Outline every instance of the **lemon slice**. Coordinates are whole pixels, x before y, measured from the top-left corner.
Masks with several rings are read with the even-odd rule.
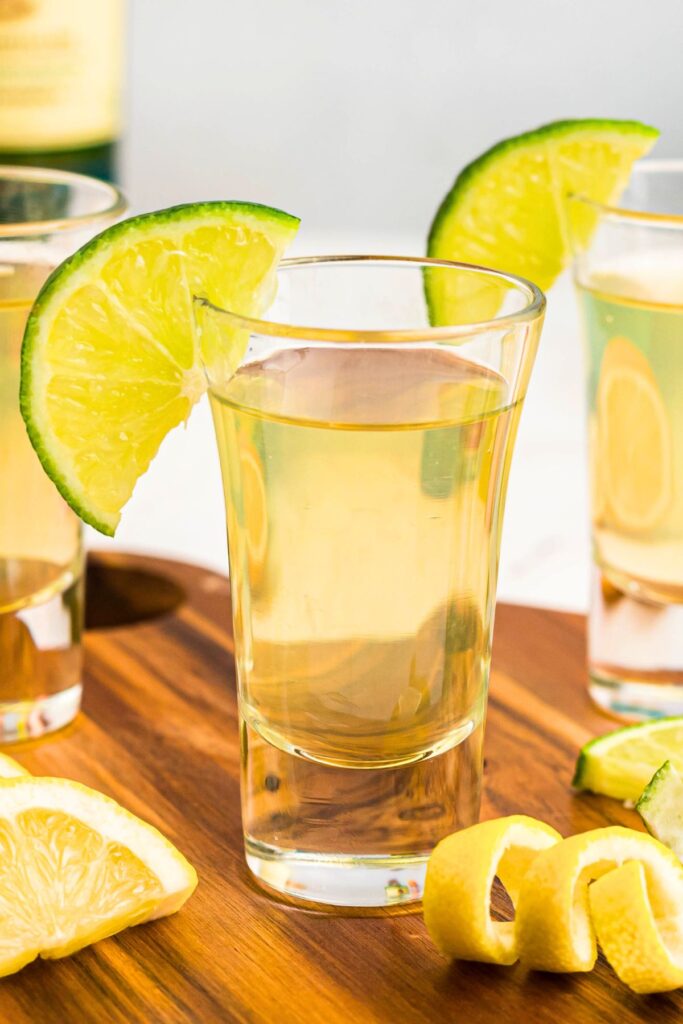
[[[275,268],[284,249],[297,232],[298,220],[278,210],[247,203],[219,202],[188,205],[135,217],[107,229],[55,270],[40,292],[28,320],[22,349],[21,406],[29,435],[47,473],[79,516],[105,534],[113,535],[123,507],[169,430],[187,419],[193,405],[206,388],[192,306],[193,295],[244,314],[261,312],[272,296]]]
[[[500,964],[513,964],[517,958],[516,922],[496,922],[491,917],[491,889],[496,876],[500,878],[514,905],[517,900],[525,875],[539,852],[559,842],[562,837],[551,827],[530,817],[516,815],[477,824],[447,837],[436,846],[429,859],[426,877],[423,903],[425,923],[437,948],[448,957]]]
[[[198,883],[195,871],[178,850],[153,827],[135,817],[109,798],[75,782],[59,779],[26,777],[3,781],[0,791],[0,976],[12,973],[39,956],[50,958],[63,957],[122,928],[178,911]]]
[[[527,871],[519,895],[516,924],[520,960],[528,968],[556,972],[591,971],[597,958],[596,936],[590,913],[588,884],[628,861],[640,860],[662,900],[668,890],[683,897],[683,868],[671,851],[651,836],[618,826],[611,826],[573,836],[539,853]],[[618,938],[619,921],[612,921],[612,934]],[[605,909],[605,918],[601,918],[601,927],[606,931],[609,911]]]
[[[645,722],[620,728],[590,741],[583,747],[579,755],[572,784],[576,788],[589,790],[622,800],[637,801],[657,770],[668,759],[676,769],[683,772],[683,715]]]
[[[546,290],[568,264],[571,252],[566,225],[566,198],[572,192],[607,204],[616,200],[627,183],[633,162],[648,153],[658,136],[657,130],[638,122],[594,119],[555,122],[500,142],[464,168],[440,206],[429,232],[428,256],[488,266],[527,278]],[[496,314],[506,292],[490,280],[472,283],[472,278],[435,271],[426,275],[425,288],[432,324],[444,324],[486,319]],[[574,242],[585,243],[595,227],[596,215],[587,207],[572,219]]]
[[[7,779],[29,776],[31,774],[15,760],[7,755],[0,753],[0,778]]]
[[[611,966],[622,981],[640,994],[670,991],[683,985],[683,935],[680,924],[683,919],[683,875],[676,881],[636,861],[630,861],[594,882],[588,890],[592,921],[601,947]]]
[[[671,427],[657,381],[646,358],[627,338],[615,337],[607,344],[602,361],[597,396],[599,448],[604,493],[608,503],[608,516],[620,527],[632,532],[646,531],[656,526],[666,514],[672,503],[673,482]]]

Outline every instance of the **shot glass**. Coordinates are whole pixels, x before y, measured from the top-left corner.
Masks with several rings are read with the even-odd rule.
[[[683,713],[683,161],[645,161],[637,165],[619,208],[606,207],[577,196],[570,200],[570,221],[576,245],[575,279],[585,332],[593,560],[588,656],[590,694],[600,707],[622,718],[635,720]],[[589,245],[581,244],[590,229],[595,232]]]
[[[0,742],[38,736],[67,724],[78,712],[81,696],[81,638],[83,603],[83,559],[80,523],[44,472],[28,438],[19,407],[20,352],[24,326],[34,298],[54,266],[123,212],[125,205],[119,192],[111,184],[61,171],[6,166],[0,168]]]
[[[501,526],[510,459],[543,318],[544,298],[535,286],[504,274],[464,265],[410,258],[343,256],[284,261],[277,273],[277,297],[266,318],[256,321],[197,299],[196,306],[224,483],[241,726],[243,822],[247,864],[258,880],[276,893],[321,904],[358,907],[406,903],[421,898],[428,855],[443,836],[478,820],[485,715]],[[441,288],[438,317],[424,287],[432,296]]]

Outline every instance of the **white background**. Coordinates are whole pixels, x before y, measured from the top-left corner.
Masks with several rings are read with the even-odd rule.
[[[135,210],[152,209],[178,202],[212,198],[252,199],[285,208],[303,217],[297,251],[369,250],[421,254],[435,208],[462,165],[499,139],[556,118],[598,116],[642,119],[662,129],[657,155],[683,155],[683,2],[677,0],[439,0],[148,0],[131,0],[127,124],[122,178]],[[505,599],[578,609],[585,607],[588,566],[580,335],[569,284],[561,281],[549,295],[549,314],[514,459],[507,510],[499,594]],[[226,564],[222,494],[206,404],[196,409],[188,428],[172,434],[125,511],[115,546],[167,554],[224,569]],[[93,545],[107,546],[105,539],[91,535]]]

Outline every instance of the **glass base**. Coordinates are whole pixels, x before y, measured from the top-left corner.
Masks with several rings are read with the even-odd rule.
[[[0,702],[0,743],[13,743],[18,741],[36,738],[66,726],[74,719],[80,708],[83,686],[79,683],[57,693],[22,702]]]
[[[418,857],[341,855],[312,854],[268,846],[245,837],[245,849],[247,865],[260,884],[295,899],[340,907],[373,908],[402,905],[422,900],[428,855]]]
[[[247,864],[257,880],[270,890],[289,898],[333,907],[364,908],[410,904],[422,898],[426,865],[431,850],[443,837],[478,821],[483,723],[473,723],[465,738],[446,750],[420,761],[383,768],[351,768],[316,762],[273,745],[243,720],[242,725],[242,810]]]
[[[607,579],[595,567],[593,582],[589,623],[589,694],[601,709],[626,721],[639,721],[666,716],[683,714],[683,605],[651,600],[619,587],[611,577]]]
[[[589,693],[593,701],[603,710],[622,719],[630,721],[640,721],[669,716],[683,715],[683,683],[666,683],[632,679],[616,679],[608,675],[601,675],[593,668],[590,674]]]

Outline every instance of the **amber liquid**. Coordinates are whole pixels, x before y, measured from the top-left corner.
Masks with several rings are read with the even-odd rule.
[[[506,384],[498,374],[461,359],[453,349],[329,347],[283,350],[264,361],[242,367],[226,387],[211,394],[225,487],[245,770],[243,792],[248,859],[256,873],[265,878],[264,861],[283,849],[349,854],[425,856],[441,835],[477,820],[481,741],[490,657],[490,636],[504,490],[519,407],[506,402]],[[278,875],[273,885],[289,888]]]
[[[667,261],[668,278],[662,272],[661,262],[634,261],[632,266],[622,267],[619,276],[605,274],[580,291],[586,323],[589,360],[589,387],[593,472],[592,489],[595,548],[598,563],[616,586],[655,601],[683,603],[683,326],[683,260],[676,266]],[[610,406],[599,398],[604,390],[601,386],[612,351],[614,368],[631,374],[636,383],[628,393],[632,403],[622,402],[610,417]],[[637,382],[642,380],[646,395],[638,395]],[[611,461],[605,449],[609,444],[615,451]],[[609,473],[615,462],[622,474]],[[630,492],[640,490],[635,501]]]
[[[628,720],[683,711],[683,660],[681,656],[681,606],[683,598],[683,257],[675,249],[629,252],[594,270],[589,280],[580,282],[579,293],[587,341],[589,421],[593,538],[595,568],[589,628],[590,693],[601,706]]]
[[[506,475],[506,453],[518,410],[505,406],[503,380],[448,352],[333,350],[290,351],[239,372],[225,393],[212,396],[226,474],[231,569],[239,643],[238,657],[243,713],[252,727],[273,744],[311,760],[354,768],[393,766],[429,757],[463,740],[480,718],[489,660],[489,626],[499,534],[499,497]]]
[[[51,268],[0,264],[0,709],[4,715],[16,704],[18,714],[32,703],[80,685],[80,638],[82,614],[82,567],[79,520],[67,506],[45,473],[30,443],[19,410],[19,376],[21,341],[31,302]],[[35,732],[41,731],[41,722],[35,721]]]

